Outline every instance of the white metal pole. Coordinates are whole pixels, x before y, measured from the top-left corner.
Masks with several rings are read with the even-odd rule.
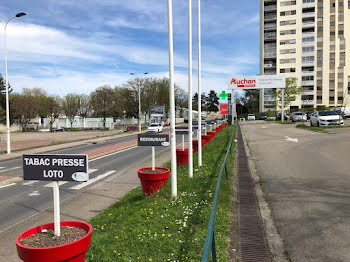
[[[10,20],[5,24],[4,29],[4,44],[5,72],[5,76],[6,94],[6,124],[7,142],[7,154],[9,154],[11,153],[11,149],[10,130],[10,118],[9,109],[10,111],[9,104],[9,91],[8,80],[7,61],[7,48],[6,33],[7,25]]]
[[[193,135],[192,128],[192,0],[188,0],[188,4],[189,8],[188,12],[189,20],[189,26],[188,31],[189,35],[189,47],[188,68],[188,86],[189,91],[188,108],[188,125],[189,147],[189,177],[192,178],[193,176],[193,140],[192,133]]]
[[[60,202],[59,189],[59,185],[57,181],[56,181],[54,182],[53,183],[53,188],[54,206],[54,231],[56,236],[60,236]]]
[[[281,104],[282,108],[281,117],[281,121],[284,122],[284,88],[282,88],[281,101],[282,99],[282,106]]]
[[[141,132],[141,95],[140,91],[141,91],[140,85],[139,84],[138,92],[139,108],[138,118],[139,122],[138,125],[139,123],[139,132]]]
[[[232,125],[236,124],[234,122],[234,108],[235,104],[234,97],[234,91],[232,88],[231,103],[231,108],[232,120],[231,118]]]
[[[152,146],[152,170],[155,170],[155,148],[156,147]]]
[[[176,153],[176,145],[175,122],[175,106],[174,83],[174,75],[173,52],[173,30],[172,7],[172,0],[168,0],[168,28],[169,50],[169,66],[170,96],[170,117],[171,139],[171,192],[173,197],[177,197],[177,174]]]
[[[182,149],[184,152],[185,146],[185,135],[182,135]]]
[[[201,11],[200,4],[200,0],[198,0],[198,167],[202,166],[202,153],[201,140],[202,142],[201,135],[201,22],[200,15]]]

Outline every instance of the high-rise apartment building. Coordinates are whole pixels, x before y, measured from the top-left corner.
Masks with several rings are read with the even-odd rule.
[[[303,87],[303,93],[292,102],[288,109],[307,107],[315,108],[323,106],[329,107],[350,106],[350,0],[261,0],[260,17],[260,74],[283,74],[287,77],[297,77],[299,86]],[[260,90],[260,111],[275,110],[275,100],[272,94],[272,90]]]

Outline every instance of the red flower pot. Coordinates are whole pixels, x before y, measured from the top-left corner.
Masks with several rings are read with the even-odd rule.
[[[204,142],[206,143],[210,142],[210,141],[212,138],[212,136],[208,135],[204,135],[203,137],[202,135],[202,140],[206,141]]]
[[[213,136],[213,139],[215,137],[216,133],[215,131],[211,131],[207,132],[208,135]]]
[[[193,140],[193,149],[196,151],[194,152],[198,151],[198,140]],[[204,145],[205,143],[203,139],[201,140],[202,148],[204,148]]]
[[[189,159],[189,149],[176,149],[176,154],[177,164],[178,168],[180,166],[182,166],[188,163]],[[193,152],[194,154],[194,150],[192,150]]]
[[[140,179],[142,187],[143,195],[145,197],[149,195],[151,195],[160,188],[164,186],[166,186],[168,175],[169,177],[170,169],[162,167],[155,167],[155,170],[159,173],[150,173],[150,170],[152,170],[152,167],[146,167],[138,170],[138,176]]]
[[[87,234],[81,238],[73,242],[57,246],[42,248],[37,248],[26,246],[21,244],[20,240],[41,232],[45,229],[54,229],[54,223],[50,223],[32,228],[22,233],[17,237],[15,241],[16,243],[18,256],[25,262],[69,262],[85,262],[85,257],[86,251],[89,247],[91,242],[91,236],[93,229],[91,225],[85,222],[81,221],[61,221],[61,227],[67,226],[81,228],[87,231]]]

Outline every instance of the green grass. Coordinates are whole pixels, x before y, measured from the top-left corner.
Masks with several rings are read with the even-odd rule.
[[[66,142],[63,141],[51,141],[50,145],[56,145],[61,144]]]
[[[171,192],[170,175],[167,185],[153,196],[143,199],[140,186],[130,192],[122,199],[89,221],[94,227],[91,245],[87,253],[86,261],[161,261],[200,261],[205,238],[218,175],[233,129],[232,127],[225,127],[210,143],[206,144],[203,153],[203,167],[197,168],[197,154],[194,155],[194,175],[192,179],[188,178],[188,166],[178,168],[177,177],[178,198],[171,198]],[[231,193],[231,179],[227,180],[223,175],[216,218],[215,229],[218,261],[228,261],[227,252],[229,231],[231,220],[229,216],[232,208],[230,197]],[[234,146],[227,162],[229,176],[233,176]],[[169,167],[170,162],[164,166]]]
[[[294,124],[294,122],[290,121],[282,121],[284,122],[280,121],[276,121],[276,123],[281,124]]]
[[[299,124],[295,126],[297,127],[295,128],[299,128],[308,130],[316,132],[327,133],[327,131],[322,127],[307,126],[303,124]]]

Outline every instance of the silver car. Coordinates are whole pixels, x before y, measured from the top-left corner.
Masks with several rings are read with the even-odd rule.
[[[343,118],[334,111],[319,111],[321,112],[316,112],[311,115],[310,118],[310,125],[313,126],[325,126],[340,125],[344,125],[344,121]]]
[[[292,122],[301,121],[307,121],[307,114],[302,112],[295,112],[291,114],[290,119]]]

